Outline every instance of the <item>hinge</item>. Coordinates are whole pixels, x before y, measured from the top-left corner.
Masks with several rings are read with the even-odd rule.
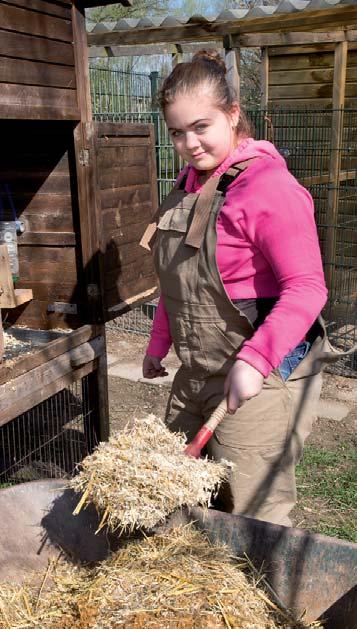
[[[79,153],[79,164],[82,166],[88,166],[89,164],[89,150],[87,149],[81,149]]]

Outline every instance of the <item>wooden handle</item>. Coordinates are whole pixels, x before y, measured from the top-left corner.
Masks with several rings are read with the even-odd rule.
[[[223,419],[227,411],[227,401],[225,397],[222,401],[212,413],[208,419],[198,432],[194,438],[187,446],[185,450],[186,455],[196,458],[200,457],[202,448],[206,445],[216,428]]]

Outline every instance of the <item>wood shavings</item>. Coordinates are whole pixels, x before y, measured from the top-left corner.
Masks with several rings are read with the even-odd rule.
[[[77,567],[65,562],[59,563],[48,570],[37,587],[27,585],[21,588],[7,585],[0,589],[0,626],[13,629],[41,627],[41,629],[220,629],[306,629],[310,627],[320,627],[319,623],[310,624],[294,619],[268,601],[263,589],[243,572],[243,562],[230,557],[228,548],[223,545],[212,545],[206,537],[191,524],[171,530],[164,534],[126,542],[125,546],[94,568]],[[45,591],[44,580],[52,582]]]
[[[74,491],[84,492],[75,512],[76,514],[88,503],[93,502],[102,517],[99,529],[106,525],[112,530],[119,529],[131,531],[135,528],[151,528],[161,522],[178,507],[198,505],[204,506],[209,504],[211,495],[218,485],[228,474],[229,464],[224,462],[219,463],[205,459],[194,459],[183,454],[187,437],[168,430],[161,420],[152,415],[142,419],[136,419],[132,425],[117,433],[105,443],[101,443],[97,449],[81,463],[81,472],[69,482]]]

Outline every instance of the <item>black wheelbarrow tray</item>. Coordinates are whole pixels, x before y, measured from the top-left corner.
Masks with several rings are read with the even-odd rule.
[[[357,594],[356,589],[357,545],[333,538],[298,529],[275,525],[241,516],[235,516],[217,511],[194,508],[189,512],[183,511],[180,517],[181,522],[194,521],[196,526],[206,531],[210,539],[226,543],[237,557],[247,555],[257,568],[263,567],[267,580],[283,604],[299,613],[306,611],[306,620],[324,619],[326,629],[357,629]],[[45,568],[50,557],[57,556],[59,546],[77,560],[87,562],[100,561],[119,545],[118,539],[104,531],[95,536],[99,520],[95,508],[89,507],[77,516],[71,515],[80,498],[71,490],[65,488],[62,480],[47,480],[27,483],[0,490],[0,510],[2,522],[0,538],[0,581],[10,580],[20,582],[31,571]]]

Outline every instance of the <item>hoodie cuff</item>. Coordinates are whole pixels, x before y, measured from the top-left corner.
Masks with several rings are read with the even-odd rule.
[[[146,350],[146,354],[160,358],[164,358],[168,353],[171,346],[171,341],[162,340],[156,339],[151,339],[148,345]]]
[[[252,348],[243,346],[237,355],[237,359],[242,360],[249,364],[262,374],[266,379],[274,368],[268,360],[258,352]]]

